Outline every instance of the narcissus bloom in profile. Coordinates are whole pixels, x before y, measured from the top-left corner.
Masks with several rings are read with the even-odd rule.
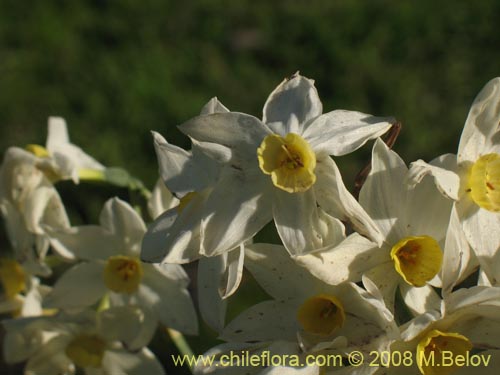
[[[70,258],[82,260],[63,274],[55,284],[53,289],[44,302],[45,307],[67,309],[90,306],[109,293],[111,306],[122,305],[133,305],[141,308],[146,316],[144,324],[149,326],[152,334],[158,322],[185,333],[193,334],[197,333],[197,320],[193,305],[187,289],[189,279],[181,266],[173,264],[157,265],[142,263],[139,258],[141,241],[146,229],[144,222],[129,204],[116,197],[107,201],[100,215],[100,226],[92,225],[73,227],[68,230],[50,232],[52,246],[60,255]]]
[[[181,131],[188,135],[202,151],[222,164],[220,176],[202,207],[201,236],[202,253],[208,256],[219,254],[235,247],[251,237],[273,218],[280,236],[287,250],[293,255],[303,254],[329,245],[328,232],[337,230],[341,225],[335,218],[350,221],[356,229],[378,242],[383,240],[368,216],[344,186],[338,168],[329,155],[339,156],[347,154],[357,149],[367,141],[383,134],[391,127],[391,120],[351,111],[337,110],[322,115],[322,105],[312,81],[297,74],[282,82],[271,94],[266,102],[262,121],[252,116],[235,112],[214,113],[197,117],[180,126]]]
[[[88,375],[143,374],[151,374],[160,375],[164,374],[164,370],[152,352],[141,346],[129,351],[131,345],[142,329],[140,312],[130,307],[120,307],[98,312],[87,310],[77,314],[61,314],[51,317],[38,317],[4,321],[3,325],[6,331],[3,352],[6,363],[16,363],[26,361],[24,373],[28,375],[41,375],[74,374],[81,371]]]
[[[446,196],[456,202],[457,211],[467,239],[475,252],[490,284],[495,285],[500,285],[500,233],[498,229],[500,225],[500,135],[499,131],[500,115],[500,78],[496,78],[487,83],[475,99],[468,114],[460,140],[457,155],[443,155],[441,159],[448,159],[446,165],[438,166],[432,163],[426,163],[420,160],[414,163],[411,168],[412,179],[415,183],[428,174],[433,176],[440,191]]]
[[[385,238],[381,247],[356,233],[351,235],[337,246],[322,252],[296,257],[297,262],[308,268],[313,274],[330,284],[335,284],[348,280],[354,282],[360,281],[363,274],[372,280],[381,291],[389,309],[393,308],[396,289],[399,286],[404,299],[416,313],[429,306],[428,300],[438,303],[439,299],[432,286],[442,287],[440,276],[442,272],[446,237],[460,238],[461,227],[455,220],[453,226],[449,226],[452,207],[452,203],[441,195],[437,190],[431,179],[425,179],[412,188],[407,185],[408,169],[402,159],[393,151],[389,149],[379,138],[374,144],[372,156],[372,169],[360,192],[360,203],[373,220]],[[461,269],[447,272],[462,279],[474,269],[467,264],[472,261],[467,246],[459,250],[464,253]],[[456,267],[456,262],[447,258],[446,268]],[[449,243],[450,251],[459,251],[455,248],[452,249]],[[447,277],[446,283],[453,282]]]
[[[49,247],[49,243],[44,227],[49,226],[55,228],[66,228],[70,226],[64,206],[58,193],[49,178],[54,173],[55,167],[53,161],[45,157],[39,157],[21,148],[11,147],[6,151],[0,170],[0,210],[5,220],[8,237],[14,251],[14,257],[28,269],[30,273],[46,275],[50,273],[50,269],[44,264],[44,259]]]

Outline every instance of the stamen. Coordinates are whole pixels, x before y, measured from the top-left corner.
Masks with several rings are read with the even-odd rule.
[[[111,290],[117,293],[125,293],[130,294],[136,292],[143,277],[143,271],[142,266],[139,260],[135,258],[126,256],[113,256],[108,259],[104,272],[104,280],[107,287]]]
[[[307,332],[322,335],[329,335],[342,326],[345,319],[345,313],[342,303],[336,297],[324,294],[320,294],[306,300],[299,308],[297,314],[297,318],[302,327]]]
[[[473,165],[470,171],[468,181],[469,186],[466,190],[470,195],[471,199],[480,207],[493,212],[500,212],[500,155],[496,153],[491,153],[481,156]]]
[[[73,361],[75,365],[84,368],[89,367],[96,368],[100,368],[102,365],[103,356],[106,349],[106,342],[97,335],[89,335],[83,334],[74,338],[67,346],[64,353]]]

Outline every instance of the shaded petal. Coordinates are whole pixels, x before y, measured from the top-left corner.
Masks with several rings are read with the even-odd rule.
[[[388,262],[379,265],[373,268],[366,273],[365,276],[372,281],[375,285],[380,291],[383,297],[386,307],[392,312],[394,311],[394,307],[395,295],[396,289],[401,280],[401,278],[395,270],[392,262]]]
[[[344,155],[352,152],[364,145],[368,140],[377,138],[389,130],[395,120],[392,118],[387,118],[377,117],[359,112],[342,110],[336,110],[331,112],[324,114],[313,121],[303,133],[303,137],[308,141],[310,145],[316,153],[338,156]]]
[[[104,264],[95,262],[83,262],[74,266],[64,273],[58,280],[51,291],[46,297],[44,301],[44,307],[51,308],[61,308],[65,309],[89,306],[96,302],[106,293],[107,289],[104,283],[103,273],[104,271]]]
[[[328,156],[317,161],[317,165],[316,169],[317,179],[314,189],[318,204],[329,214],[338,219],[352,223],[355,230],[373,240],[380,246],[384,239],[377,226],[362,207],[350,193],[344,185],[339,169],[333,160]]]
[[[208,101],[202,109],[200,113],[200,115],[205,115],[215,113],[222,113],[229,112],[229,110],[219,101],[217,97],[214,97]]]
[[[220,338],[227,341],[240,342],[263,341],[286,340],[292,341],[296,338],[296,334],[300,327],[296,318],[296,305],[283,302],[284,301],[266,301],[257,304],[247,309],[225,327]]]
[[[126,202],[118,198],[112,198],[106,202],[100,216],[100,222],[103,227],[107,229],[123,242],[123,247],[122,252],[125,252],[129,254],[138,255],[139,251],[139,247],[146,230],[145,224],[137,212]]]
[[[160,267],[155,265],[143,264],[144,272],[143,283],[139,286],[138,296],[146,306],[148,306],[154,310],[160,322],[167,327],[189,334],[197,334],[198,328],[198,323],[197,318],[191,298],[186,288],[187,280],[187,276],[180,266],[176,265],[164,265]]]
[[[150,350],[145,347],[136,353],[130,353],[123,350],[112,350],[106,351],[103,360],[102,369],[105,374],[122,375],[161,375],[165,374],[163,367]]]
[[[307,122],[322,114],[322,105],[313,81],[296,73],[291,77],[286,79],[279,85],[275,88],[266,101],[263,111],[263,122],[272,126],[278,134],[285,135],[291,132],[301,134],[304,126]]]
[[[222,298],[225,299],[229,297],[235,293],[239,286],[242,278],[243,272],[243,268],[245,256],[244,245],[242,244],[237,248],[230,251],[226,253],[227,261],[226,259],[227,264],[225,272],[221,281],[219,289]]]
[[[477,260],[470,247],[464,233],[455,207],[453,207],[446,236],[441,276],[442,280],[442,292],[443,296],[451,293],[452,289],[475,270],[478,264]]]
[[[200,314],[203,319],[211,328],[217,332],[221,332],[224,326],[227,304],[222,298],[219,292],[220,281],[226,269],[226,261],[227,253],[221,255],[212,257],[205,257],[201,258],[198,264],[198,268],[197,291]]]
[[[49,117],[48,124],[48,134],[46,143],[46,147],[60,168],[60,172],[64,178],[71,178],[75,183],[79,183],[78,169],[87,169],[102,170],[106,168],[92,157],[87,154],[79,147],[71,143],[70,142],[66,123],[64,119],[60,117]]]
[[[59,335],[44,343],[43,347],[31,356],[25,366],[25,375],[37,375],[41,374],[48,375],[56,375],[70,373],[74,373],[74,365],[65,354],[65,349],[71,338],[65,335]]]
[[[231,160],[238,163],[243,162],[253,165],[258,168],[256,153],[258,147],[266,135],[271,134],[271,130],[255,117],[241,113],[232,112],[226,113],[218,113],[202,116],[198,116],[179,126],[179,128],[182,132],[200,142],[207,142],[221,145],[231,150],[232,159]]]
[[[407,306],[414,315],[419,315],[423,314],[428,311],[433,310],[439,311],[441,306],[441,300],[432,286],[428,285],[421,287],[417,288],[405,283],[400,283],[400,290],[403,298]]]
[[[275,188],[273,207],[273,214],[276,227],[285,247],[292,256],[297,255],[303,255],[318,249],[333,245],[338,242],[344,237],[341,223],[326,215],[321,215],[317,206],[313,188],[303,193],[296,193],[292,194]],[[328,235],[333,232],[337,234],[341,234],[341,238],[332,238]]]
[[[54,230],[47,228],[51,246],[58,254],[67,259],[78,259],[89,260],[100,259],[105,260],[112,256],[123,252],[122,244],[121,240],[111,233],[99,226],[91,225],[75,227],[62,231]]]
[[[198,191],[203,189],[210,184],[218,172],[218,167],[215,162],[199,151],[199,147],[194,144],[192,152],[185,151],[184,149],[168,143],[163,136],[153,131],[155,149],[158,160],[160,176],[170,190],[180,195],[184,195],[193,191]]]
[[[142,310],[136,306],[113,306],[99,313],[97,322],[98,332],[109,341],[119,341],[123,342],[127,349],[134,351],[139,349],[149,344],[155,332],[158,325],[157,319],[153,316],[149,315],[147,311]]]
[[[466,161],[475,162],[480,155],[489,151],[494,144],[498,144],[498,134],[500,119],[500,76],[488,82],[476,97],[471,107],[462,132],[458,149],[458,163],[461,164]]]
[[[405,225],[400,223],[406,216],[406,205],[407,195],[403,183],[408,170],[403,160],[382,141],[378,138],[374,145],[372,155],[372,168],[360,192],[359,200],[361,205],[376,224],[385,238],[386,243],[391,244],[395,243],[405,236],[404,229]]]
[[[464,204],[457,207],[459,215],[462,219],[463,228],[465,235],[473,250],[481,266],[491,282],[493,286],[500,285],[500,253],[498,249],[500,248],[500,231],[497,229],[500,228],[500,214],[488,211],[479,207],[474,214],[468,215],[462,214],[461,208],[465,206],[466,202]]]
[[[426,175],[431,175],[434,179],[438,190],[445,196],[454,200],[458,200],[460,184],[460,179],[457,173],[456,156],[451,154],[445,154],[435,159],[429,163],[419,160],[412,163],[407,178],[407,182],[410,186],[413,186],[420,182]]]
[[[222,176],[207,200],[205,205],[201,229],[202,247],[202,254],[209,256],[217,255],[236,247],[253,236],[266,224],[272,219],[272,186],[270,181],[261,173],[254,175],[228,171]]]
[[[158,218],[162,213],[178,205],[179,201],[167,188],[162,180],[158,179],[153,190],[150,198],[148,201],[148,212],[150,216],[154,219]]]
[[[283,247],[279,245],[263,244],[253,244],[246,246],[245,251],[246,257],[245,266],[251,273],[261,287],[273,298],[283,300],[298,298],[302,296],[309,296],[323,289],[323,283],[315,277],[306,269],[296,264]]]
[[[374,243],[356,233],[353,233],[335,247],[303,256],[299,256],[295,258],[296,262],[306,268],[316,277],[331,285],[336,285],[346,281],[357,282],[361,280],[363,274],[372,268],[388,260],[388,252],[386,248],[381,249]]]

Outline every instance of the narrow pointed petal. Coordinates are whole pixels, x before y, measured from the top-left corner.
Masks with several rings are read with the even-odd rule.
[[[213,97],[202,109],[200,113],[200,115],[205,115],[215,113],[225,113],[230,111],[219,101],[217,97]]]
[[[458,150],[458,163],[460,164],[466,161],[475,162],[478,157],[486,151],[491,150],[494,144],[498,144],[497,136],[498,134],[498,125],[500,121],[500,76],[488,82],[476,97],[471,107],[465,123]]]
[[[388,131],[395,119],[377,117],[359,112],[342,110],[336,110],[331,112],[324,114],[313,121],[304,132],[303,136],[309,143],[316,153],[338,156],[344,155],[353,152],[362,146],[369,140],[374,139],[382,135]]]
[[[243,268],[245,256],[245,249],[243,244],[237,248],[232,250],[227,253],[227,265],[226,270],[221,281],[219,289],[222,298],[225,299],[229,297],[235,293],[239,286],[243,275]]]
[[[401,229],[401,225],[397,225],[400,220],[406,216],[406,209],[405,205],[407,198],[407,192],[403,185],[408,170],[403,160],[394,152],[388,149],[387,145],[379,139],[374,144],[372,155],[372,168],[360,192],[359,200],[361,205],[376,224],[384,236],[387,243],[392,244],[400,240],[405,234]]]
[[[329,156],[318,160],[316,169],[317,179],[314,189],[317,201],[321,208],[325,210],[330,215],[343,221],[351,222],[355,230],[371,239],[379,245],[383,242],[384,238],[377,226],[366,212],[347,189],[344,184],[339,170],[334,161]]]
[[[227,253],[221,255],[212,257],[205,257],[201,258],[198,264],[198,278],[197,282],[198,294],[198,301],[201,318],[215,331],[220,333],[224,327],[227,304],[222,298],[219,292],[220,280],[226,269],[226,263]]]
[[[275,124],[279,129],[278,133],[282,135],[292,132],[300,134],[304,125],[311,120],[322,114],[322,105],[313,81],[302,76],[297,73],[291,77],[283,81],[269,96],[264,106],[263,113],[263,122],[267,124]],[[292,124],[296,126],[289,126]]]
[[[434,179],[438,190],[445,196],[453,200],[458,200],[459,195],[460,181],[458,174],[456,172],[457,167],[456,162],[456,156],[451,154],[446,154],[428,163],[421,160],[416,161],[411,164],[407,179],[408,183],[413,186],[420,182],[426,175],[431,175]]]

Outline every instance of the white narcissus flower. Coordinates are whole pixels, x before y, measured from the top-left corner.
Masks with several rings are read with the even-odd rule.
[[[443,194],[456,202],[457,211],[467,239],[475,252],[490,284],[495,285],[500,285],[500,233],[498,229],[500,225],[500,142],[499,134],[500,112],[500,78],[496,78],[487,83],[475,99],[468,114],[460,140],[457,156],[451,155],[442,156],[452,160],[445,166],[437,166],[432,163],[427,164],[421,160],[414,163],[411,168],[413,182],[417,182],[429,173],[434,177],[438,187]]]
[[[295,258],[299,263],[306,267],[316,276],[330,284],[336,284],[347,280],[358,283],[364,274],[373,281],[381,291],[388,306],[393,309],[396,290],[398,285],[405,301],[416,315],[439,303],[439,298],[431,285],[441,287],[441,272],[445,273],[446,292],[472,272],[475,265],[468,246],[463,247],[460,224],[455,220],[449,226],[452,207],[452,203],[441,195],[437,190],[431,179],[425,179],[411,189],[406,183],[408,170],[403,160],[379,139],[374,144],[372,158],[372,168],[360,193],[360,203],[373,220],[385,238],[381,247],[358,234],[352,234],[338,246],[329,250]],[[447,234],[448,254],[443,256]]]
[[[190,152],[168,143],[159,133],[153,133],[161,178],[165,184],[153,191],[154,207],[164,206],[161,215],[158,207],[153,214],[155,221],[150,225],[142,243],[141,259],[147,262],[183,264],[199,259],[198,276],[198,288],[199,308],[202,317],[210,327],[217,331],[222,329],[225,321],[226,299],[237,290],[243,273],[244,248],[241,244],[230,251],[220,255],[208,258],[200,254],[200,230],[202,207],[217,181],[220,171],[218,163],[201,152],[195,143]],[[202,115],[229,112],[227,108],[214,97],[201,110]],[[171,196],[170,190],[174,192],[180,199]],[[166,204],[158,204],[162,200],[168,202],[168,210]]]
[[[395,375],[399,374],[418,373],[425,375],[448,375],[489,374],[500,365],[500,342],[498,338],[500,334],[500,288],[478,286],[468,289],[460,289],[448,295],[444,300],[439,311],[426,312],[402,326],[401,340],[395,341],[391,347],[391,352],[398,352],[410,360],[404,365],[381,369],[376,374]],[[476,357],[472,362],[456,361],[459,355],[467,358]]]
[[[77,184],[82,176],[84,178],[90,175],[104,171],[106,167],[87,154],[79,147],[71,143],[69,137],[66,122],[62,117],[49,117],[48,124],[48,133],[46,143],[46,148],[50,157],[54,160],[58,168],[58,174],[61,179],[71,179]]]
[[[49,244],[44,227],[49,226],[55,228],[69,228],[69,221],[60,197],[49,178],[54,175],[56,168],[52,160],[46,157],[38,157],[32,153],[17,147],[11,147],[6,152],[0,170],[0,209],[5,221],[8,236],[13,249],[15,258],[22,263],[24,267],[29,268],[30,273],[46,275],[50,273],[50,269],[45,265],[43,261],[48,250]]]
[[[203,217],[201,227],[202,253],[209,256],[223,253],[252,237],[273,218],[280,236],[287,250],[293,255],[299,255],[330,245],[328,232],[339,231],[340,222],[332,217],[352,222],[355,228],[378,242],[383,240],[371,220],[344,186],[338,168],[329,155],[339,156],[347,154],[357,149],[367,141],[383,134],[392,126],[389,120],[357,112],[337,110],[322,115],[322,105],[312,81],[297,74],[283,82],[272,92],[266,102],[262,121],[252,116],[235,112],[216,113],[197,117],[180,126],[180,130],[189,136],[205,152],[223,165],[218,181],[203,206]]]
[[[353,348],[366,351],[386,348],[398,333],[393,316],[379,297],[378,292],[374,295],[351,283],[344,283],[336,286],[328,285],[313,276],[305,269],[296,264],[289,256],[283,246],[264,244],[253,244],[246,248],[246,266],[259,284],[273,299],[258,304],[245,311],[227,325],[220,336],[223,340],[231,342],[255,342],[282,341],[295,342],[299,336],[299,343],[304,350],[315,350],[319,347],[346,352]],[[369,288],[376,292],[375,287],[370,283]]]
[[[20,319],[4,321],[3,325],[6,331],[4,342],[4,357],[7,363],[15,363],[26,361],[24,373],[28,375],[45,375],[74,374],[82,370],[88,375],[131,375],[156,374],[161,375],[165,373],[161,365],[151,352],[146,348],[140,347],[131,352],[127,350],[128,344],[134,340],[136,335],[141,335],[141,314],[139,310],[130,307],[114,308],[97,313],[93,311],[85,311],[76,315],[61,315],[50,317],[41,317]]]
[[[185,333],[193,334],[197,333],[197,317],[187,287],[190,280],[180,265],[155,265],[142,263],[139,258],[141,241],[146,229],[144,222],[129,204],[115,197],[107,201],[100,215],[100,226],[92,225],[73,227],[69,230],[51,232],[51,243],[54,249],[67,258],[73,257],[84,261],[77,264],[64,273],[55,284],[53,289],[44,302],[47,307],[67,309],[90,306],[109,293],[111,305],[136,305],[145,311],[146,317],[145,323],[150,327],[150,333],[154,332],[158,321],[167,326]]]

